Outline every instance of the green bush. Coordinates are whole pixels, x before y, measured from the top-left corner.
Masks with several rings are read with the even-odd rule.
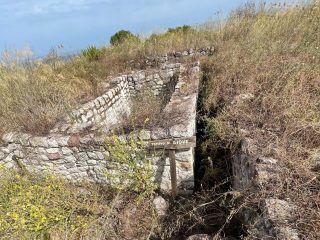
[[[102,55],[102,50],[94,46],[91,46],[89,47],[81,52],[84,57],[90,61],[95,61],[99,60]]]
[[[150,195],[158,187],[154,182],[155,172],[153,168],[153,159],[155,156],[148,157],[148,151],[143,140],[137,140],[136,134],[129,135],[129,140],[121,140],[119,136],[114,135],[106,139],[106,144],[110,153],[106,175],[109,180],[112,187],[118,190],[125,191],[134,191],[140,194],[140,199]]]
[[[19,173],[15,171],[6,169],[0,163],[0,240],[27,240],[32,239],[51,240],[66,239],[70,240],[87,239],[146,239],[150,232],[155,230],[157,219],[153,211],[151,199],[142,199],[139,203],[135,201],[139,195],[131,191],[122,192],[120,191],[114,191],[107,185],[102,186],[97,184],[84,182],[73,184],[50,174],[46,176],[33,173]]]
[[[89,210],[87,206],[94,206],[95,197],[82,201],[77,199],[77,193],[71,191],[67,183],[53,176],[34,176],[27,174],[22,175],[14,172],[9,172],[1,168],[0,177],[1,175],[0,198],[0,239],[43,239],[48,232],[50,228],[56,227],[62,229],[67,227],[71,232],[78,228],[83,228],[91,217],[76,213],[76,208]]]
[[[119,31],[112,36],[110,40],[111,45],[116,46],[121,44],[127,41],[139,41],[139,38],[131,33],[130,31],[122,30],[120,31]]]
[[[167,32],[170,33],[187,33],[192,30],[192,27],[188,25],[182,25],[184,26],[180,26],[175,28],[169,28]]]

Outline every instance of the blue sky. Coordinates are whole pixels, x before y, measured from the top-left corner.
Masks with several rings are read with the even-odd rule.
[[[142,33],[146,34],[156,31],[160,31],[170,27],[186,24],[193,25],[205,22],[206,20],[216,18],[217,12],[226,13],[244,3],[248,0],[0,0],[0,51],[6,48],[9,49],[29,47],[34,51],[36,55],[43,55],[52,47],[63,44],[65,52],[72,53],[91,45],[95,45],[100,46],[108,44],[111,35],[121,29],[129,30],[135,33]]]

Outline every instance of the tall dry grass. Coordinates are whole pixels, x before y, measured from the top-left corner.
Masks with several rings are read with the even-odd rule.
[[[0,133],[7,131],[22,131],[37,134],[46,134],[64,113],[65,114],[77,105],[79,102],[87,100],[101,94],[102,89],[101,84],[108,81],[109,77],[132,70],[133,63],[141,63],[139,68],[144,68],[144,60],[148,57],[157,56],[171,51],[184,50],[190,48],[194,48],[210,44],[204,32],[193,30],[189,31],[174,31],[170,33],[159,34],[140,41],[127,41],[120,45],[107,47],[99,49],[99,57],[92,59],[84,54],[75,57],[69,60],[64,60],[57,55],[56,51],[52,51],[42,60],[32,60],[32,53],[28,50],[9,52],[5,50],[0,65]]]
[[[211,150],[207,154],[218,149],[221,145],[236,146],[236,140],[244,136],[254,138],[257,142],[264,155],[274,157],[281,160],[279,164],[289,170],[282,177],[281,181],[275,181],[263,195],[253,200],[258,202],[266,197],[287,198],[302,209],[291,226],[298,229],[303,239],[319,239],[320,220],[319,213],[320,198],[319,194],[320,182],[317,173],[310,171],[315,163],[315,153],[320,153],[320,24],[320,6],[318,1],[307,5],[277,9],[258,8],[252,5],[233,14],[215,37],[217,52],[211,59],[203,63],[204,78],[206,85],[203,104],[207,115],[207,140],[203,145],[204,149]],[[233,101],[239,94],[252,94],[254,98],[243,101]]]
[[[268,8],[263,5],[255,6],[250,4],[236,11],[223,23],[212,26],[212,24],[185,32],[181,31],[154,35],[144,40],[132,42],[128,41],[119,46],[103,48],[100,58],[93,61],[80,56],[64,62],[56,56],[51,56],[50,61],[29,61],[24,55],[22,60],[6,58],[0,67],[0,132],[16,130],[38,133],[44,133],[50,129],[63,113],[76,106],[80,99],[87,99],[99,93],[99,83],[107,80],[110,75],[132,70],[131,61],[141,62],[141,68],[146,57],[160,55],[167,52],[214,45],[216,50],[214,56],[202,59],[204,78],[207,82],[203,104],[208,124],[206,131],[208,141],[203,144],[214,150],[214,145],[228,144],[232,145],[237,138],[242,137],[243,129],[252,137],[260,141],[260,146],[266,155],[278,158],[289,170],[287,175],[264,196],[288,197],[303,210],[295,226],[305,239],[319,239],[319,214],[320,198],[319,194],[320,184],[317,175],[309,171],[314,157],[320,149],[320,6],[318,1],[306,5],[296,7],[278,6]],[[253,99],[229,105],[238,94],[253,94]]]

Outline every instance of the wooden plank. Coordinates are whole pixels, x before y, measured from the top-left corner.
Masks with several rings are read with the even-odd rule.
[[[181,138],[173,139],[175,138],[169,139],[155,140],[151,141],[147,141],[145,142],[146,146],[150,149],[186,149],[197,146],[196,145],[196,138],[194,135],[193,137],[185,138]]]
[[[171,185],[171,191],[172,197],[176,197],[177,195],[177,183],[176,166],[175,151],[174,149],[170,149],[169,151],[170,167]]]

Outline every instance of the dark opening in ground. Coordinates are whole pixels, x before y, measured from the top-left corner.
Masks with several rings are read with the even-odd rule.
[[[234,209],[237,209],[240,204],[241,199],[239,199],[232,194],[232,164],[231,166],[232,153],[231,149],[225,144],[217,138],[212,141],[215,136],[211,136],[207,134],[208,125],[208,120],[217,117],[224,108],[224,102],[219,103],[214,109],[205,110],[203,103],[207,93],[207,81],[206,76],[204,73],[200,86],[197,107],[197,146],[195,150],[195,164],[194,168],[195,178],[195,195],[190,199],[184,199],[180,204],[186,212],[187,207],[194,208],[189,213],[189,221],[188,228],[183,228],[178,232],[183,235],[201,234],[218,235],[223,239],[242,239],[245,234],[245,230],[238,214],[233,214]],[[171,212],[180,211],[178,206]],[[206,144],[213,142],[217,144]]]

